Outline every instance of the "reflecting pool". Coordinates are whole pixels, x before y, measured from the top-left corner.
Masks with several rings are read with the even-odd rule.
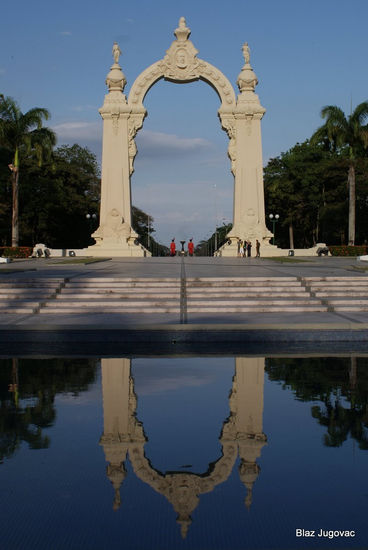
[[[320,548],[368,548],[367,514],[368,510],[368,357],[342,355],[338,357],[214,357],[204,356],[88,358],[0,358],[0,488],[0,549],[5,550],[116,550],[213,550]]]

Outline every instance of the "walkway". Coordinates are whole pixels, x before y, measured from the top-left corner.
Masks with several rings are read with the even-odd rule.
[[[267,342],[272,341],[351,341],[368,342],[368,311],[344,311],[328,301],[331,297],[323,298],[305,282],[323,278],[339,278],[340,301],[344,299],[344,282],[347,297],[353,285],[368,282],[368,266],[352,258],[311,258],[283,263],[271,259],[209,258],[177,258],[118,259],[88,263],[74,263],[77,259],[38,259],[18,261],[0,265],[0,288],[13,286],[13,298],[8,299],[9,310],[16,300],[17,286],[27,286],[26,281],[32,281],[46,288],[50,281],[60,287],[51,298],[37,296],[36,288],[23,290],[22,299],[35,302],[26,312],[4,313],[0,320],[0,341],[89,341],[99,339],[105,341],[166,341],[170,340],[193,341],[219,341],[228,342],[242,340]],[[123,301],[120,288],[120,304],[148,303],[149,289],[153,279],[165,279],[175,290],[178,297],[170,298],[170,293],[163,296],[166,309],[160,310],[156,301],[150,310],[136,313],[133,306],[123,311],[114,310],[113,291],[106,302],[106,288],[114,287],[113,279],[126,280],[139,278],[140,282],[134,293],[129,290]],[[215,288],[215,280],[225,278],[237,282],[235,291],[232,282],[224,295],[227,301],[215,302],[215,289],[219,300],[224,289],[224,282]],[[94,293],[97,287],[103,287],[105,304],[102,309],[90,308],[93,300],[101,304],[101,300],[88,290],[92,283]],[[213,285],[209,295],[204,302],[202,291],[204,284],[198,278],[206,278],[205,287]],[[280,288],[291,290],[299,292],[292,298],[280,294]],[[361,303],[368,301],[368,293],[365,289],[356,299]],[[269,295],[261,287],[271,280],[275,281]],[[73,294],[78,287],[85,296]],[[252,303],[261,310],[248,310]],[[243,301],[243,311],[239,310],[239,301]],[[291,298],[294,310],[289,308]]]

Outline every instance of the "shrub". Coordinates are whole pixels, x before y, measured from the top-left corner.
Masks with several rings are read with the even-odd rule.
[[[367,246],[365,245],[358,246],[346,245],[333,245],[335,246],[330,246],[328,247],[329,251],[332,256],[358,256],[367,254]]]
[[[23,246],[21,247],[0,247],[0,256],[1,256],[9,258],[26,258],[32,255],[33,247],[27,247]]]

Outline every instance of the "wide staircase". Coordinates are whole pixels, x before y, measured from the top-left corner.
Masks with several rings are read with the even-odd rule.
[[[345,312],[368,311],[368,277],[364,276],[350,277],[220,277],[182,278],[113,278],[103,277],[87,278],[77,277],[68,279],[55,277],[27,279],[8,279],[0,280],[0,313],[40,314],[121,313],[153,313],[157,314],[176,313],[183,315],[199,313],[215,314],[238,313],[270,313],[274,312],[291,313],[324,312],[328,311]]]
[[[39,313],[81,313],[85,312],[100,313],[180,313],[180,300],[181,280],[177,278],[100,278],[71,279],[66,281],[61,291],[57,294],[56,299],[47,301]]]
[[[319,298],[312,297],[302,282],[295,277],[262,277],[206,278],[187,278],[186,283],[186,304],[188,313],[248,313],[285,312],[323,312],[329,310]]]
[[[0,279],[0,313],[29,314],[38,312],[43,304],[50,300],[54,300],[64,284],[64,278],[59,278],[51,277],[51,278],[17,279]]]
[[[310,295],[316,299],[320,299],[323,303],[327,304],[330,311],[341,312],[351,312],[368,311],[368,277],[353,277],[305,277],[303,280]]]

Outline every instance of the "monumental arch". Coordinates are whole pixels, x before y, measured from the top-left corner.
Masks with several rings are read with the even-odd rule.
[[[221,102],[218,114],[222,128],[226,131],[229,138],[228,153],[231,171],[234,177],[234,196],[233,227],[228,236],[228,243],[218,252],[224,256],[237,256],[237,239],[259,240],[264,254],[277,248],[268,243],[272,236],[265,223],[261,130],[261,120],[265,112],[255,91],[258,80],[250,64],[250,52],[247,42],[243,46],[244,64],[238,77],[237,84],[240,92],[237,97],[230,82],[221,71],[209,63],[197,57],[198,51],[189,39],[190,31],[183,16],[174,33],[176,37],[164,57],[144,70],[133,83],[128,98],[123,93],[127,81],[119,64],[121,52],[117,42],[113,47],[114,62],[106,79],[108,90],[102,107],[99,111],[103,119],[103,140],[100,221],[99,228],[91,235],[97,243],[87,249],[93,256],[141,256],[149,253],[136,243],[137,235],[131,226],[131,176],[134,170],[134,160],[137,150],[134,139],[137,132],[142,126],[147,112],[143,103],[146,93],[160,79],[182,84],[202,80],[214,88]]]
[[[230,475],[239,456],[239,476],[246,489],[245,506],[250,509],[253,498],[253,487],[259,475],[260,467],[257,462],[261,455],[261,451],[268,439],[263,432],[264,358],[235,358],[235,371],[229,401],[230,416],[224,421],[219,439],[222,449],[222,454],[205,472],[197,474],[189,471],[169,472],[164,473],[154,468],[144,450],[147,439],[143,426],[136,416],[137,400],[134,390],[134,381],[131,375],[131,360],[126,358],[112,359],[101,359],[104,420],[104,432],[100,440],[107,462],[107,475],[113,486],[115,494],[112,508],[116,509],[121,506],[121,493],[127,473],[124,462],[129,458],[135,475],[168,500],[176,513],[182,536],[185,537],[192,521],[191,516],[193,512],[200,504],[201,496],[214,490],[216,486],[226,481]]]

